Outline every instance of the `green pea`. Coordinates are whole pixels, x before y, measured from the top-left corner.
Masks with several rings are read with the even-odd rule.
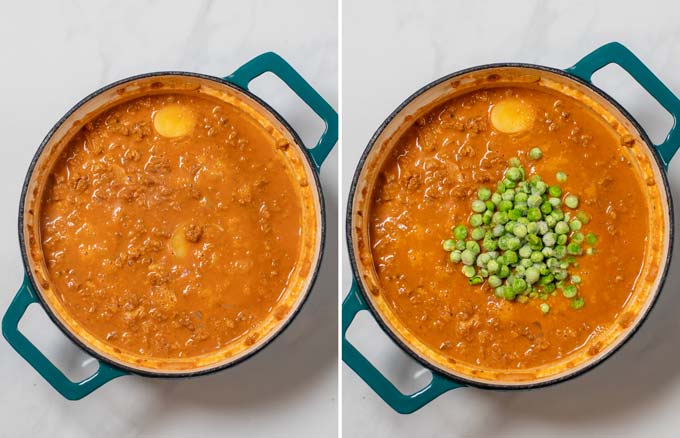
[[[519,249],[519,256],[522,258],[528,258],[531,256],[532,250],[529,246],[530,245],[525,245]]]
[[[530,258],[532,262],[537,263],[543,261],[544,257],[543,253],[539,251],[535,251],[531,254]]]
[[[498,248],[498,244],[496,240],[489,236],[485,236],[482,245],[483,248],[488,251],[492,251]]]
[[[511,287],[505,287],[503,293],[504,294],[503,296],[506,300],[510,300],[511,301],[515,299],[517,294],[517,293],[513,291]]]
[[[461,251],[457,250],[453,250],[449,255],[450,262],[457,263],[461,262],[462,256],[462,255]]]
[[[494,237],[500,237],[504,232],[504,226],[500,224],[498,224],[494,226],[492,230],[492,233]]]
[[[486,210],[487,213],[492,213],[495,211],[496,205],[491,201],[489,200],[485,202]]]
[[[493,214],[490,210],[488,210],[483,214],[482,219],[482,223],[486,225],[487,225],[491,224],[492,220]]]
[[[505,200],[504,198],[504,200],[500,202],[498,206],[498,210],[501,212],[506,212],[512,209],[513,207],[513,203],[509,200]]]
[[[484,187],[481,187],[478,191],[478,198],[483,201],[485,201],[489,200],[491,196],[491,192],[488,188]]]
[[[537,221],[541,219],[542,217],[541,211],[537,208],[533,207],[535,208],[530,208],[527,212],[527,219],[531,221]]]
[[[578,275],[572,275],[571,278],[571,282],[575,284],[580,284],[581,282],[582,281],[580,276]]]
[[[473,227],[478,227],[483,224],[482,223],[482,215],[477,213],[470,215],[469,222],[469,224]]]
[[[470,251],[474,254],[476,255],[480,253],[480,247],[478,243],[474,241],[467,241],[466,244],[466,249]]]
[[[508,241],[508,247],[509,249],[514,251],[519,249],[521,245],[521,240],[517,237],[510,237]]]
[[[511,157],[508,162],[509,166],[514,167],[520,167],[521,165],[519,158],[515,157]]]
[[[571,307],[576,310],[578,310],[582,308],[584,306],[585,302],[583,298],[581,297],[577,297],[579,298],[574,298],[571,302]]]
[[[552,205],[548,202],[546,201],[541,204],[540,209],[541,212],[546,215],[551,213],[553,208],[552,209]]]
[[[491,274],[498,272],[498,271],[500,267],[499,263],[495,260],[491,259],[487,264],[487,269]]]
[[[561,206],[562,202],[560,198],[550,197],[548,200],[548,202],[551,206],[553,209],[557,208]]]
[[[467,249],[465,249],[461,254],[461,261],[462,261],[464,265],[473,265],[475,262],[475,255],[471,250]]]
[[[538,195],[542,195],[547,191],[548,187],[546,183],[542,181],[536,183],[531,192]]]
[[[597,243],[597,236],[593,233],[588,233],[586,236],[586,241],[589,243],[587,244],[593,245]]]
[[[512,291],[516,293],[520,293],[524,291],[527,287],[527,284],[525,280],[520,278],[515,278],[517,279],[514,279],[511,285]]]
[[[562,245],[559,245],[555,247],[555,256],[558,258],[563,258],[566,254],[567,250],[566,246]]]
[[[527,267],[523,262],[527,259],[522,259],[519,265],[515,267],[513,275],[517,278],[523,278]]]
[[[504,211],[498,211],[494,213],[493,214],[492,219],[492,223],[497,224],[504,224],[508,222],[509,218],[508,219],[508,214]]]
[[[454,228],[453,233],[456,239],[461,240],[465,239],[467,236],[467,228],[463,225],[459,225]]]
[[[525,274],[525,278],[527,283],[530,284],[536,283],[539,279],[540,277],[540,273],[538,269],[534,267],[531,267],[526,270]]]
[[[497,205],[501,202],[502,198],[501,194],[498,192],[494,192],[491,196],[491,200],[493,203]]]
[[[578,288],[574,285],[567,285],[569,286],[565,286],[562,290],[564,297],[568,298],[572,298],[576,296],[578,292]]]
[[[560,221],[564,219],[564,213],[559,209],[554,209],[550,214],[550,216],[554,218],[555,220]]]
[[[554,246],[556,242],[555,238],[555,234],[551,232],[549,232],[544,235],[543,236],[542,240],[544,245],[548,247],[550,247]]]
[[[549,228],[554,228],[557,222],[557,218],[556,220],[552,215],[549,215],[544,217],[544,219]]]
[[[508,242],[509,238],[508,235],[504,234],[500,236],[498,240],[498,245],[499,249],[504,250],[504,251],[509,249],[508,246]]]
[[[478,200],[474,200],[472,203],[472,210],[477,213],[483,213],[486,209],[486,205],[484,201]]]
[[[498,287],[502,284],[502,280],[497,276],[496,275],[492,275],[488,278],[488,282],[489,286],[494,287],[494,288]]]
[[[490,256],[486,253],[482,253],[477,256],[476,263],[477,266],[482,268],[485,267],[490,260]]]
[[[577,231],[581,229],[582,228],[582,224],[580,220],[576,219],[572,219],[569,224],[570,229],[573,231]]]
[[[542,197],[537,194],[533,194],[527,198],[527,205],[532,208],[541,206],[542,201]]]
[[[577,232],[572,235],[571,240],[576,243],[581,243],[585,240],[585,236],[581,233],[579,232]]]
[[[566,234],[562,234],[557,236],[557,244],[560,245],[565,245],[568,239],[568,237]]]
[[[539,231],[538,223],[533,221],[526,224],[527,230],[528,233],[532,235],[536,235]]]
[[[564,234],[568,233],[570,229],[568,224],[563,221],[559,221],[555,226],[555,232],[558,234]]]
[[[559,171],[556,174],[556,178],[558,182],[562,182],[562,183],[567,181],[567,175],[565,172]]]
[[[569,243],[567,246],[567,251],[569,254],[576,255],[580,255],[581,253],[581,248],[580,244],[576,243]]]
[[[514,226],[517,222],[515,221],[509,221],[505,224],[504,228],[506,233],[512,233]]]
[[[527,227],[521,223],[517,223],[513,228],[513,234],[520,239],[525,237],[527,234]]]
[[[456,243],[456,249],[462,251],[465,249],[466,249],[466,245],[465,240],[457,240]]]
[[[449,252],[455,250],[456,246],[456,244],[455,240],[451,239],[446,239],[448,240],[443,241],[442,246],[445,251]]]
[[[543,314],[545,314],[549,313],[550,309],[550,306],[546,303],[541,303],[539,306],[540,309]]]
[[[511,167],[507,170],[506,175],[507,179],[511,181],[515,182],[519,181],[522,177],[522,173],[519,167]]]
[[[527,241],[532,250],[536,251],[542,249],[543,247],[543,242],[541,238],[534,234],[531,234],[527,236]]]
[[[514,221],[522,217],[522,211],[516,208],[514,208],[508,212],[508,215],[509,219]]]
[[[518,192],[514,197],[514,201],[517,202],[522,203],[527,202],[528,198],[528,197],[527,193],[522,192]]]
[[[498,276],[501,278],[505,278],[509,277],[510,273],[510,268],[506,265],[501,265],[498,271]]]
[[[484,230],[481,228],[474,228],[471,232],[471,238],[474,240],[480,240],[484,238]]]
[[[564,202],[566,206],[572,209],[576,209],[577,208],[579,204],[579,200],[577,196],[570,194],[565,197]]]
[[[562,195],[562,191],[560,187],[556,185],[554,185],[549,187],[548,192],[551,197],[559,198]]]
[[[513,250],[508,250],[503,253],[503,256],[508,265],[513,265],[517,263],[518,262],[518,258],[517,253]]]
[[[472,278],[476,273],[476,271],[474,267],[469,265],[464,265],[461,270],[464,275],[468,278]]]
[[[540,148],[536,147],[535,147],[530,150],[529,155],[532,159],[537,160],[541,158],[543,154]]]

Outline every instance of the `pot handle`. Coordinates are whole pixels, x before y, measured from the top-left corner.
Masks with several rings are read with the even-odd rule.
[[[656,146],[666,169],[670,161],[680,146],[680,130],[677,125],[680,117],[680,100],[671,91],[645,64],[628,49],[618,42],[611,42],[591,52],[566,71],[579,77],[588,82],[592,82],[592,74],[611,63],[617,64],[630,74],[632,78],[636,81],[673,116],[673,125],[664,141]]]
[[[295,93],[321,118],[325,125],[324,131],[314,148],[308,149],[318,170],[338,140],[338,116],[336,112],[302,76],[289,64],[276,53],[270,52],[258,56],[245,64],[224,79],[246,90],[252,80],[267,72],[271,72],[284,82]]]
[[[63,396],[71,401],[81,399],[109,381],[117,377],[128,374],[128,373],[100,361],[98,370],[91,376],[79,382],[73,382],[69,379],[42,354],[18,329],[19,322],[30,305],[39,302],[38,298],[27,276],[26,276],[22,285],[10,305],[2,320],[2,334],[12,347],[55,389]]]
[[[355,280],[349,293],[342,305],[342,360],[365,381],[386,403],[396,411],[402,414],[409,414],[421,408],[442,394],[450,390],[465,386],[448,378],[441,374],[432,371],[432,381],[424,388],[408,395],[402,393],[349,342],[346,336],[347,331],[357,314],[361,311],[368,310],[368,306],[363,298]]]

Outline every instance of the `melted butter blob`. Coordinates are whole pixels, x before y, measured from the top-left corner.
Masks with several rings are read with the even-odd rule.
[[[532,125],[535,118],[535,113],[533,107],[520,99],[510,99],[506,99],[496,104],[491,108],[490,115],[491,123],[496,130],[508,134],[513,134],[522,132],[528,130]]]
[[[187,135],[192,132],[196,122],[193,112],[187,107],[179,105],[168,105],[156,112],[153,117],[154,128],[161,136],[170,138],[175,137],[179,137]]]

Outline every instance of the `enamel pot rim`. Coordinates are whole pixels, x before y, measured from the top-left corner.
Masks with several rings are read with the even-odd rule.
[[[131,76],[111,83],[96,90],[79,101],[65,113],[49,131],[36,151],[31,161],[22,186],[18,216],[18,232],[22,262],[27,276],[41,306],[55,325],[74,343],[94,358],[120,370],[147,377],[170,378],[183,378],[209,374],[232,367],[245,361],[261,351],[285,331],[300,312],[311,292],[317,279],[324,253],[326,228],[324,197],[319,178],[319,169],[314,162],[310,153],[297,133],[287,121],[271,106],[248,90],[219,77],[194,72],[176,71],[158,71]],[[177,373],[166,373],[137,368],[111,360],[86,345],[61,322],[46,303],[43,297],[42,292],[31,271],[24,234],[24,209],[29,183],[38,161],[55,132],[73,113],[90,100],[111,89],[136,80],[147,79],[161,76],[190,77],[209,81],[223,87],[227,87],[236,92],[245,95],[257,103],[284,127],[294,140],[295,145],[305,158],[306,162],[313,176],[315,190],[318,197],[318,212],[320,216],[319,233],[319,249],[314,262],[314,266],[308,275],[309,281],[307,288],[294,310],[288,314],[285,321],[275,329],[275,333],[255,348],[235,360],[219,363],[214,366],[200,370]]]
[[[674,237],[674,225],[673,204],[666,169],[659,153],[645,131],[632,115],[614,99],[595,85],[561,69],[527,63],[490,63],[463,69],[437,79],[422,87],[403,101],[380,125],[369,141],[357,164],[350,188],[346,212],[346,240],[353,277],[373,317],[384,332],[406,353],[426,368],[455,382],[482,389],[505,390],[525,390],[553,385],[572,379],[585,373],[603,362],[610,357],[629,341],[643,324],[657,301],[666,279],[671,259]],[[355,255],[352,234],[352,208],[360,175],[366,163],[368,157],[378,138],[386,128],[405,107],[422,94],[441,83],[472,72],[509,67],[531,69],[556,74],[589,89],[604,99],[621,113],[639,133],[641,138],[654,158],[655,166],[659,171],[664,187],[665,201],[668,207],[669,223],[668,238],[669,250],[659,272],[659,282],[647,307],[642,311],[642,315],[636,325],[632,326],[616,343],[614,347],[605,354],[588,362],[582,367],[562,376],[540,382],[517,385],[475,381],[452,373],[424,359],[394,333],[374,306],[367,291],[359,278],[360,269]]]

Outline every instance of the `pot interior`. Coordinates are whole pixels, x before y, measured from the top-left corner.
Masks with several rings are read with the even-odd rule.
[[[572,78],[560,71],[534,66],[505,64],[480,67],[458,73],[430,84],[412,96],[390,116],[378,130],[367,147],[355,175],[349,204],[348,221],[352,265],[359,284],[375,316],[389,335],[415,358],[430,368],[456,379],[481,387],[524,387],[545,385],[566,379],[600,362],[623,344],[642,322],[656,299],[667,270],[672,236],[671,223],[671,202],[665,174],[647,136],[628,114],[609,98],[594,88]],[[600,117],[620,135],[631,134],[636,141],[629,158],[647,180],[647,190],[651,208],[659,224],[649,228],[647,258],[634,292],[617,318],[608,329],[589,342],[589,347],[544,366],[518,370],[482,368],[474,364],[452,361],[438,351],[429,347],[410,331],[394,312],[381,290],[372,254],[369,222],[371,218],[371,198],[383,164],[403,134],[421,117],[442,103],[472,91],[502,86],[516,86],[550,90],[576,99]]]
[[[49,315],[68,336],[92,354],[122,368],[143,374],[172,376],[204,373],[240,362],[260,349],[282,331],[299,310],[309,292],[319,266],[323,237],[322,199],[317,176],[299,138],[282,119],[254,97],[216,78],[186,73],[160,73],[135,77],[115,83],[86,98],[74,107],[49,133],[34,158],[26,180],[20,206],[20,236],[23,258],[29,276]],[[301,207],[301,231],[298,257],[284,292],[265,318],[251,332],[254,336],[244,336],[213,352],[194,357],[156,358],[122,351],[92,334],[66,310],[50,277],[43,257],[40,231],[41,201],[51,170],[75,134],[91,120],[111,108],[139,97],[164,93],[176,93],[210,97],[234,106],[251,117],[280,144],[288,145],[280,150],[292,181],[296,181]]]

